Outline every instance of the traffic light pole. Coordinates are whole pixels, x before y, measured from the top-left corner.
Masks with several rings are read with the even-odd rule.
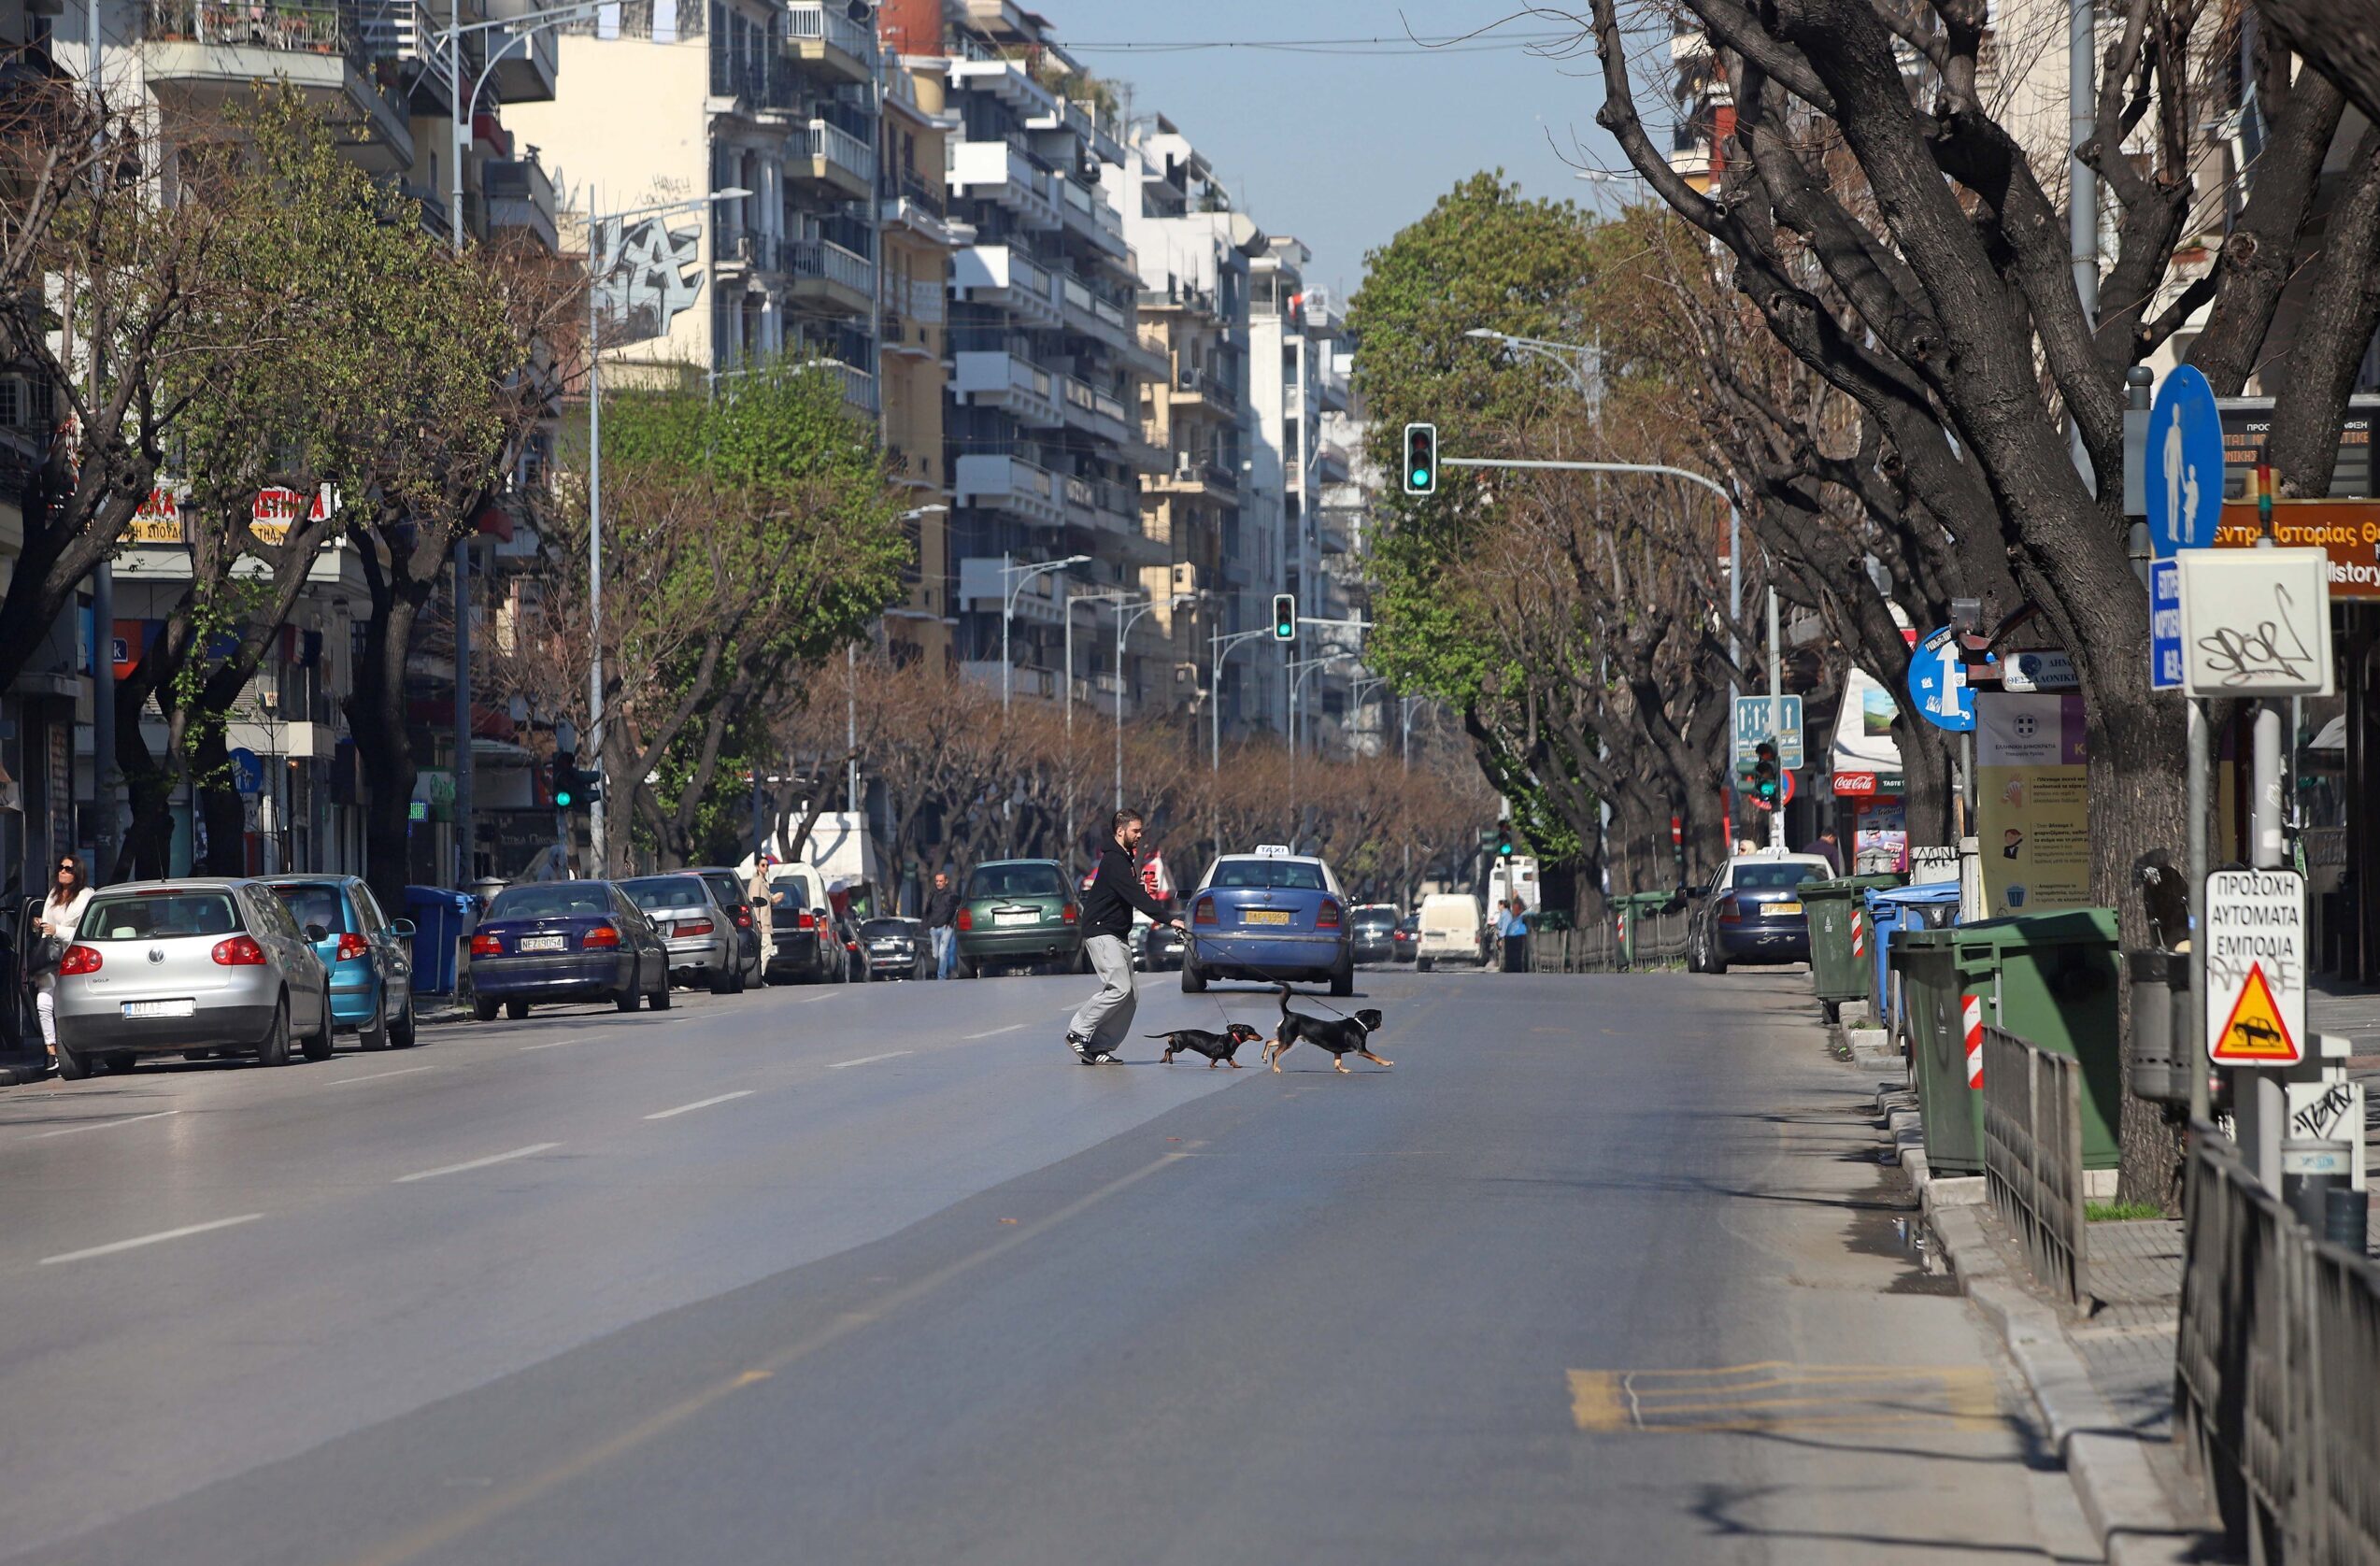
[[[1770,732],[1774,735],[1781,732],[1781,649],[1779,599],[1773,584],[1767,593],[1769,719]],[[1770,847],[1780,853],[1787,848],[1784,801],[1782,796],[1770,815]]]

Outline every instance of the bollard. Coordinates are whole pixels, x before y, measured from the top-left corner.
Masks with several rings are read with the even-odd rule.
[[[2310,1231],[2324,1231],[2326,1221],[2328,1193],[2350,1187],[2353,1151],[2349,1143],[2326,1139],[2290,1138],[2280,1143],[2281,1198]]]
[[[2330,1242],[2347,1247],[2359,1256],[2369,1253],[2369,1191],[2335,1187],[2326,1190],[2324,1201],[2325,1236]]]

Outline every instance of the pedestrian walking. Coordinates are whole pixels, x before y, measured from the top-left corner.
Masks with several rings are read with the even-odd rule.
[[[773,908],[785,901],[784,894],[777,892],[771,887],[771,873],[777,861],[773,856],[764,853],[756,857],[753,869],[747,889],[748,900],[751,905],[763,973],[774,956]]]
[[[1503,971],[1510,974],[1526,971],[1526,939],[1525,904],[1519,897],[1514,897],[1499,913],[1499,933],[1502,939]]]
[[[1137,1004],[1130,940],[1133,909],[1179,931],[1186,927],[1144,890],[1134,859],[1145,831],[1141,815],[1129,809],[1118,811],[1112,819],[1113,839],[1102,854],[1080,911],[1085,951],[1101,982],[1101,989],[1074,1014],[1065,1038],[1068,1045],[1086,1064],[1112,1062],[1112,1047],[1128,1031]]]
[[[39,943],[33,959],[37,971],[36,1007],[39,1026],[48,1056],[47,1070],[53,1074],[58,1070],[57,1043],[54,1005],[56,968],[93,896],[85,869],[78,855],[69,852],[59,857],[51,890],[36,915],[36,932]]]
[[[1805,855],[1814,855],[1824,858],[1838,876],[1843,873],[1843,859],[1835,832],[1830,828],[1820,833],[1816,839],[1804,844],[1800,851]]]
[[[937,871],[933,877],[933,886],[926,900],[924,912],[935,963],[936,979],[949,979],[955,972],[956,953],[956,919],[960,898],[947,872]]]

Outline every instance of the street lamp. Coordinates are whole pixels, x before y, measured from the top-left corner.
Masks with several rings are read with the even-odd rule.
[[[457,22],[436,30],[435,36],[448,56],[451,109],[449,143],[450,171],[449,232],[453,250],[459,254],[463,243],[463,126],[494,68],[517,45],[525,45],[534,34],[563,22],[594,15],[603,8],[604,0],[582,0],[578,3],[476,22]],[[462,38],[465,34],[520,27],[491,54],[466,98],[462,93]]]
[[[847,800],[849,812],[856,815],[862,810],[856,731],[856,643],[847,645]],[[919,520],[928,515],[948,512],[949,505],[940,503],[934,503],[904,511],[896,520],[904,523]],[[750,373],[741,370],[725,372],[728,377]]]
[[[1289,700],[1290,722],[1290,774],[1292,812],[1292,847],[1302,833],[1302,807],[1297,790],[1297,763],[1299,748],[1298,725],[1300,692],[1305,676],[1320,667],[1349,661],[1356,655],[1347,651],[1337,651],[1304,660],[1293,660],[1287,665],[1291,677]]]
[[[591,211],[586,215],[590,335],[588,377],[591,635],[591,739],[596,780],[589,811],[591,856],[599,873],[608,865],[605,856],[606,836],[604,700],[601,637],[602,502],[599,365],[602,285],[607,273],[595,261],[599,236],[605,226],[636,218],[657,217],[706,209],[714,202],[742,199],[753,192],[733,187],[700,197],[602,214]]]
[[[1593,410],[1599,410],[1603,377],[1600,327],[1591,345],[1571,344],[1508,334],[1483,327],[1469,329],[1463,335],[1469,338],[1496,342],[1513,352],[1532,355],[1553,362]]]
[[[1058,561],[1020,565],[1013,562],[1008,552],[1004,551],[1002,572],[1005,593],[1002,627],[1002,688],[1004,719],[1011,705],[1012,672],[1010,633],[1014,605],[1025,584],[1037,576],[1090,562],[1091,556],[1077,553]],[[1071,671],[1067,671],[1068,692],[1071,696]]]

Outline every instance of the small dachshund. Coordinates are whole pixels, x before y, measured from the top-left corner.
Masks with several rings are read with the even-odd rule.
[[[1286,984],[1279,989],[1281,1019],[1275,1037],[1265,1046],[1264,1059],[1276,1074],[1280,1073],[1279,1058],[1300,1041],[1309,1042],[1333,1055],[1333,1069],[1340,1074],[1350,1074],[1343,1057],[1352,1052],[1386,1068],[1394,1063],[1373,1053],[1368,1047],[1369,1036],[1383,1026],[1383,1014],[1375,1008],[1365,1008],[1346,1018],[1328,1019],[1289,1010],[1288,1002],[1291,992]]]
[[[1263,1036],[1257,1029],[1246,1023],[1233,1022],[1220,1033],[1202,1030],[1187,1029],[1144,1036],[1166,1039],[1166,1046],[1160,1056],[1161,1063],[1170,1063],[1176,1054],[1184,1051],[1194,1052],[1210,1058],[1210,1070],[1227,1062],[1233,1069],[1240,1069],[1234,1056],[1238,1048]]]

